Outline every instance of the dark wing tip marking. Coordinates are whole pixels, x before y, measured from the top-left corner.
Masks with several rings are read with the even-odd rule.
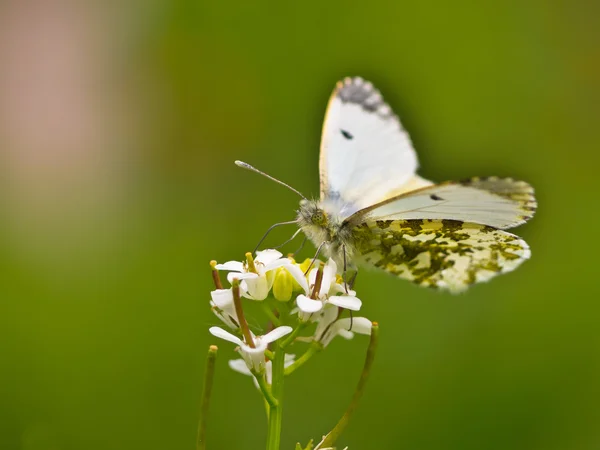
[[[351,103],[359,105],[366,111],[375,113],[384,118],[397,119],[389,105],[385,103],[381,94],[370,82],[366,81],[360,77],[347,77],[337,83],[336,90],[336,96],[344,103]]]
[[[435,194],[431,194],[430,197],[433,200],[439,201],[443,200],[443,199]]]
[[[353,139],[354,136],[349,132],[345,130],[341,129],[340,130],[340,131],[343,137],[349,140]]]

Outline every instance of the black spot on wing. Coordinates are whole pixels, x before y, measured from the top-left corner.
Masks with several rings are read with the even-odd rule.
[[[353,139],[354,136],[349,132],[345,130],[341,129],[340,131],[343,137],[349,140]]]
[[[440,201],[444,199],[434,194],[431,194],[430,197],[433,200]]]

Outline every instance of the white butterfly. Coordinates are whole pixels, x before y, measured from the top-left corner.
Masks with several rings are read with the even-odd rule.
[[[416,175],[418,161],[410,139],[397,117],[371,84],[356,76],[339,81],[329,101],[323,128],[320,158],[320,200],[301,200],[296,222],[304,233],[320,248],[340,264],[375,266],[420,285],[459,291],[476,282],[487,280],[500,273],[512,271],[531,255],[529,247],[521,238],[502,230],[520,225],[532,217],[536,207],[533,188],[525,182],[506,178],[489,177],[435,184]]]

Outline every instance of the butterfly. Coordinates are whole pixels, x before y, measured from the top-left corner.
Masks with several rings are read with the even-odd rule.
[[[510,178],[479,177],[458,181],[434,183],[417,175],[418,160],[409,136],[398,118],[373,85],[358,76],[338,82],[329,100],[323,127],[320,154],[320,197],[317,201],[302,198],[295,222],[315,245],[347,270],[362,267],[375,267],[421,286],[459,292],[474,284],[513,270],[530,257],[530,250],[525,240],[504,230],[521,225],[532,217],[537,206],[533,189],[528,183]]]

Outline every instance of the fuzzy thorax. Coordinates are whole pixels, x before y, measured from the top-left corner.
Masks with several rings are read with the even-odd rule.
[[[347,257],[351,256],[354,245],[351,238],[350,224],[341,219],[339,215],[328,211],[322,206],[321,202],[314,200],[301,200],[297,218],[299,226],[308,238],[318,247],[324,243],[322,250],[326,255],[333,258],[339,264],[343,264],[344,249]]]

